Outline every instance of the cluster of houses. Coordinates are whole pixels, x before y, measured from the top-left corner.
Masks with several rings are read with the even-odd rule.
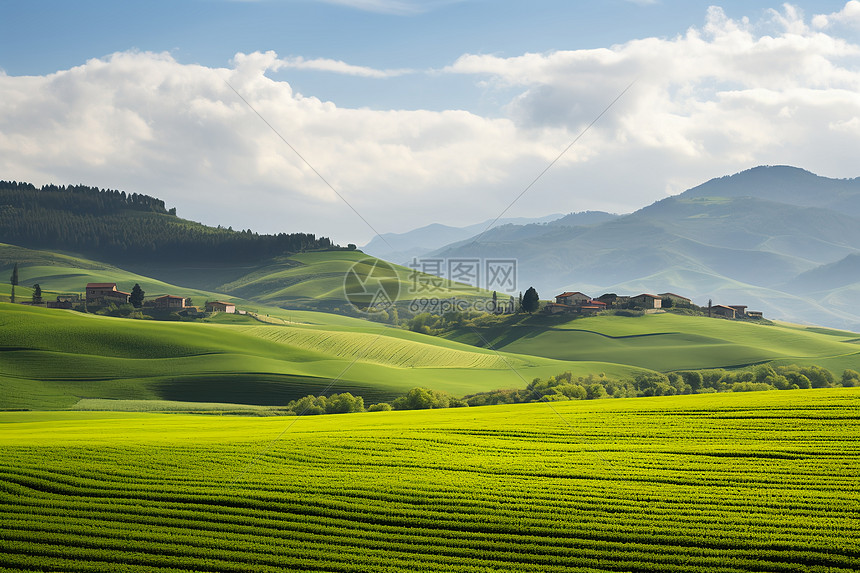
[[[564,292],[555,297],[555,303],[548,303],[545,307],[545,311],[551,314],[564,313],[593,314],[609,309],[634,308],[654,313],[665,307],[694,308],[691,299],[669,292],[656,295],[645,293],[634,296],[626,296],[608,293],[596,298],[591,297],[581,292]],[[713,305],[709,304],[707,308],[708,316],[717,316],[731,319],[748,318],[763,318],[762,313],[757,311],[747,311],[747,305]]]
[[[132,293],[118,290],[116,283],[87,283],[86,288],[86,305],[101,306],[111,304],[128,304]],[[200,308],[190,305],[190,300],[184,297],[167,294],[144,302],[144,307],[152,308],[158,310],[175,311],[181,314],[200,313]],[[205,312],[243,313],[243,311],[237,311],[235,304],[221,301],[206,302]]]

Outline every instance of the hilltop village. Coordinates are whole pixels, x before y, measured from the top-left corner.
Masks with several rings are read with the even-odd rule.
[[[708,317],[720,317],[730,319],[763,319],[763,313],[758,311],[748,311],[746,305],[713,305],[710,300],[708,306],[704,307],[695,306],[691,299],[674,293],[668,292],[655,295],[646,293],[633,296],[619,295],[612,293],[606,293],[595,299],[579,291],[575,292],[564,292],[555,296],[555,303],[545,304],[544,311],[549,314],[569,313],[583,315],[594,314],[611,309],[621,309],[640,310],[646,313],[654,313],[666,309],[693,309],[706,312]]]

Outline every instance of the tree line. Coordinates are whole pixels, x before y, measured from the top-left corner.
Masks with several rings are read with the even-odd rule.
[[[155,260],[175,262],[191,260],[227,263],[262,259],[309,250],[335,248],[330,239],[305,233],[281,233],[274,235],[260,235],[249,230],[235,231],[231,228],[211,227],[176,217],[174,209],[166,210],[163,201],[149,196],[82,186],[60,186],[48,185],[38,188],[28,183],[0,181],[0,241],[24,247],[57,250],[77,253],[101,260],[120,262],[130,258],[139,261]]]

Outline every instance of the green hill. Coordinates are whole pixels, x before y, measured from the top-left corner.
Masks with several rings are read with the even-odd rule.
[[[328,238],[303,233],[260,235],[249,230],[240,231],[211,227],[177,217],[174,209],[166,210],[163,201],[154,197],[89,187],[83,185],[69,186],[47,185],[39,188],[27,183],[0,181],[0,241],[28,247],[80,254],[117,264],[133,261],[169,261],[180,264],[195,261],[240,263],[308,250],[335,247]]]
[[[0,408],[65,408],[84,398],[162,400],[277,405],[310,393],[318,394],[328,389],[362,395],[369,402],[388,400],[415,386],[425,386],[459,395],[498,388],[524,387],[527,380],[570,370],[582,375],[600,371],[615,376],[628,376],[639,369],[616,364],[571,362],[492,351],[360,320],[313,312],[287,311],[269,318],[274,324],[264,324],[245,317],[241,323],[177,323],[121,319],[0,303]]]
[[[837,377],[845,369],[857,369],[860,364],[860,334],[787,324],[761,324],[665,313],[632,317],[616,316],[596,316],[571,320],[558,316],[536,316],[524,319],[513,317],[493,327],[457,329],[445,335],[450,339],[511,352],[571,361],[584,360],[616,363],[665,372],[714,368],[733,368],[762,363],[815,365],[830,369]]]

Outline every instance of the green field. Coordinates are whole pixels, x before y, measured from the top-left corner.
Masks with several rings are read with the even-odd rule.
[[[860,388],[585,401],[441,410],[288,418],[89,412],[0,412],[0,571],[325,571],[360,572],[433,571],[492,572],[499,571],[764,572],[855,572],[860,558],[860,422]]]
[[[425,386],[459,395],[502,388],[524,387],[533,377],[547,377],[566,369],[581,375],[596,371],[622,377],[638,370],[622,365],[588,362],[572,362],[497,352],[360,320],[314,312],[286,311],[264,323],[245,317],[234,317],[223,323],[179,323],[123,319],[0,303],[0,408],[67,408],[81,399],[164,400],[280,405],[310,393],[347,392],[363,396],[368,403],[389,400],[416,386]]]
[[[615,362],[664,372],[690,369],[733,368],[768,362],[779,364],[812,364],[828,368],[838,376],[845,368],[860,369],[860,336],[856,333],[785,324],[762,324],[665,313],[633,317],[615,316],[599,316],[568,320],[563,317],[538,316],[491,328],[463,329],[446,335],[451,339],[484,346],[488,343],[500,350],[564,360],[585,360]]]

